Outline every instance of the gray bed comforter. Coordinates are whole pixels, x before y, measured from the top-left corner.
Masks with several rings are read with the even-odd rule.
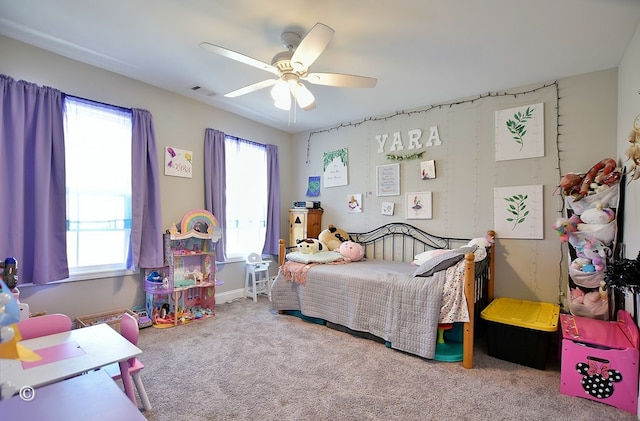
[[[305,284],[299,284],[288,280],[279,273],[271,289],[273,310],[298,310],[306,316],[320,318],[349,328],[356,331],[367,332],[390,342],[393,348],[430,359],[434,358],[437,335],[437,328],[445,279],[445,271],[438,272],[432,277],[412,277],[416,267],[407,263],[375,260],[335,265],[315,265],[307,271]]]

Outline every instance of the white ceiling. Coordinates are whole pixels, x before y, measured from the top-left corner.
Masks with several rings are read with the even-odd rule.
[[[640,20],[640,0],[254,0],[0,0],[0,34],[91,64],[218,107],[291,133],[322,128],[500,90],[618,66]],[[354,89],[307,85],[316,97],[317,107],[310,111],[297,110],[295,115],[275,108],[266,88],[231,100],[223,94],[271,77],[269,73],[211,53],[198,46],[204,40],[269,63],[274,55],[284,50],[279,37],[285,29],[305,34],[317,21],[335,29],[335,35],[326,49],[311,67],[311,71],[347,73],[378,78],[378,85],[372,89]],[[190,88],[196,84],[215,95],[209,96],[192,92]]]

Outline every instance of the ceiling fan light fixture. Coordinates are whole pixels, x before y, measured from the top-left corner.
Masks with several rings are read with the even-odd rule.
[[[274,55],[270,64],[261,61],[229,49],[206,42],[199,43],[201,47],[219,55],[253,67],[273,73],[276,77],[249,85],[225,94],[224,98],[233,98],[270,87],[275,106],[280,109],[291,112],[292,101],[295,110],[299,107],[306,111],[314,109],[316,105],[314,96],[301,81],[315,85],[356,88],[372,88],[377,84],[377,79],[363,76],[335,73],[310,73],[309,68],[326,48],[334,35],[333,29],[321,23],[317,23],[302,37],[295,32],[287,31],[282,33],[281,38],[286,51],[282,51]]]
[[[298,81],[290,80],[289,85],[292,93],[298,104],[302,109],[306,110],[310,110],[315,108],[315,99],[313,95],[307,88],[307,87]]]
[[[280,80],[271,88],[271,95],[274,101],[274,105],[278,108],[286,111],[290,110],[291,106],[291,95],[288,84],[284,80]]]

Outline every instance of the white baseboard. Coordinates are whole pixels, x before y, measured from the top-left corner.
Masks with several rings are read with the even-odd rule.
[[[244,296],[244,288],[240,289],[235,290],[218,293],[215,294],[215,299],[216,303],[221,303],[230,302],[238,298],[243,298]]]

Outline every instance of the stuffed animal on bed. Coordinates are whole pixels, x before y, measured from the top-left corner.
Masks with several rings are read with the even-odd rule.
[[[345,261],[350,262],[356,262],[361,260],[364,258],[365,252],[364,248],[361,244],[348,240],[341,243],[338,250],[343,257]]]
[[[324,251],[328,251],[327,246],[317,239],[309,238],[304,239],[300,239],[296,240],[297,244],[298,251],[302,253],[308,254],[312,254]]]
[[[348,233],[342,229],[338,228],[331,224],[324,230],[318,235],[318,240],[327,246],[328,250],[332,251],[336,251],[344,241],[350,240]]]
[[[449,251],[451,251],[447,249],[433,249],[435,250],[430,250],[417,254],[414,259],[411,265],[420,266],[427,261],[432,258]]]
[[[491,247],[493,243],[493,239],[490,236],[486,235],[484,237],[480,237],[470,240],[467,246],[471,246],[476,245],[479,247],[484,247],[485,249]]]

